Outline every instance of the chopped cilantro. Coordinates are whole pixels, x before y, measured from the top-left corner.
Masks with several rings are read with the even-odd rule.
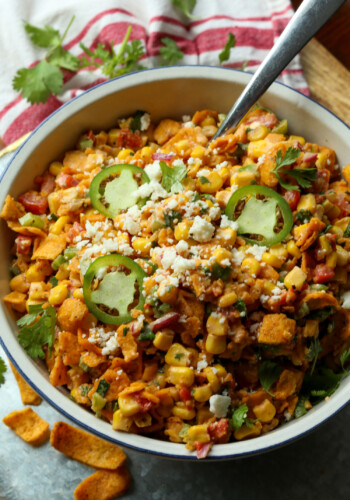
[[[128,327],[124,327],[123,330],[123,336],[124,338],[127,334],[129,330],[129,328]]]
[[[318,309],[314,310],[307,315],[307,319],[311,319],[315,320],[316,319],[322,321],[323,321],[334,313],[334,310],[332,306],[327,306],[322,309]]]
[[[161,184],[164,189],[168,192],[175,193],[182,191],[183,187],[181,181],[185,178],[187,174],[187,170],[185,164],[182,164],[171,167],[168,166],[165,162],[161,161],[160,165],[162,172],[162,179]]]
[[[153,341],[155,337],[155,335],[151,329],[148,324],[145,324],[140,333],[137,340],[140,341],[148,340]]]
[[[138,110],[134,113],[132,121],[130,123],[130,129],[133,133],[134,132],[137,130],[141,130],[141,119],[145,112],[141,110]]]
[[[33,359],[45,357],[45,353],[43,350],[43,346],[47,344],[49,349],[53,346],[56,321],[56,310],[54,307],[50,306],[43,310],[41,304],[40,307],[41,311],[38,310],[39,306],[30,306],[28,314],[20,319],[17,324],[22,327],[19,333],[18,338],[19,342]],[[40,319],[34,322],[38,315],[40,315]]]
[[[248,407],[245,403],[234,410],[232,417],[232,423],[234,430],[237,430],[246,422],[248,410]]]
[[[288,170],[280,170],[284,167],[292,164],[299,158],[300,154],[300,150],[296,148],[289,147],[283,156],[282,154],[282,150],[279,149],[276,154],[275,159],[276,166],[272,172],[275,174],[281,186],[288,190],[300,190],[299,186],[289,184],[281,178],[280,173],[285,174],[293,177],[302,188],[307,188],[311,187],[311,181],[315,181],[317,177],[317,168],[310,168],[304,169],[300,168]]]
[[[210,182],[207,177],[203,176],[201,176],[200,175],[199,180],[202,185],[205,184],[210,183]]]
[[[344,373],[347,373],[345,367],[346,362],[349,360],[350,356],[350,348],[349,348],[343,352],[340,357],[340,360],[342,368]]]
[[[50,281],[50,283],[54,286],[52,287],[56,287],[58,284],[58,279],[54,276],[52,277],[51,277],[49,281]]]
[[[302,210],[298,211],[295,217],[297,221],[301,222],[302,224],[310,221],[313,216],[309,210],[300,209]]]
[[[176,353],[175,355],[175,359],[180,360],[184,355],[184,353]]]
[[[307,413],[308,410],[305,407],[305,402],[309,399],[304,395],[300,395],[302,396],[299,396],[298,400],[294,413],[295,418],[299,418]]]
[[[242,316],[244,315],[246,318],[247,314],[247,310],[244,300],[240,298],[239,297],[237,301],[234,305],[237,310],[241,313],[241,317]]]
[[[214,279],[221,279],[225,282],[229,280],[232,273],[232,269],[229,267],[223,267],[219,265],[219,264],[215,262],[212,267],[211,273]]]
[[[176,210],[171,210],[168,212],[163,212],[165,224],[166,227],[174,228],[174,224],[176,224],[182,221],[182,217],[181,212],[180,212]]]
[[[268,360],[262,362],[259,366],[258,370],[259,378],[261,384],[264,390],[269,393],[269,389],[273,384],[279,377],[282,371],[282,367],[275,362]]]
[[[313,374],[319,354],[323,351],[323,349],[318,338],[316,338],[311,340],[311,343],[309,347],[309,351],[306,356],[307,359],[312,361],[312,366],[310,372],[311,376]]]
[[[346,228],[344,232],[344,237],[350,237],[350,221]]]

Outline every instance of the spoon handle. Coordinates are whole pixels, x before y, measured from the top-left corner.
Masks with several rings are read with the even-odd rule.
[[[277,42],[273,47],[227,115],[220,127],[214,136],[213,140],[220,136],[225,134],[231,128],[236,126],[243,117],[280,74],[281,72],[296,55],[327,21],[345,2],[345,0],[304,0],[281,35]]]

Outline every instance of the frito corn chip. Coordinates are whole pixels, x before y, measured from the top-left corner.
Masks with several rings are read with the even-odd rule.
[[[28,385],[15,368],[10,362],[10,365],[18,385],[23,405],[36,405],[34,406],[40,405],[42,400],[38,394]]]
[[[129,489],[130,479],[129,473],[125,466],[123,466],[114,471],[104,470],[100,470],[88,477],[78,485],[74,492],[74,500],[110,500],[119,496]]]
[[[32,260],[39,259],[53,260],[62,253],[66,246],[66,234],[57,235],[53,234],[49,234],[46,238],[41,241],[39,246],[35,250],[32,257]]]
[[[30,408],[25,408],[25,409],[13,411],[8,415],[3,418],[3,422],[17,434],[21,439],[34,446],[39,446],[45,442],[48,438],[50,433],[49,428],[49,424],[38,415]]]
[[[122,449],[116,446],[86,432],[72,426],[64,422],[56,422],[51,432],[50,442],[53,447],[62,453],[76,460],[93,467],[112,470],[116,469],[122,465],[126,459],[126,455]]]

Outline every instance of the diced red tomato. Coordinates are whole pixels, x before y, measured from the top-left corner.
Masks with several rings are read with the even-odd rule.
[[[198,459],[202,459],[207,457],[212,446],[212,443],[203,443],[196,441],[194,444],[195,447],[197,452],[197,457]]]
[[[48,202],[47,197],[36,191],[28,191],[18,197],[18,201],[24,206],[27,211],[37,215],[44,215],[48,207]]]
[[[41,188],[40,190],[41,194],[46,195],[47,195],[53,192],[55,188],[55,177],[51,174],[49,172],[45,172],[45,173],[42,178]]]
[[[268,113],[263,113],[257,116],[253,114],[251,118],[250,118],[245,122],[246,126],[256,121],[266,126],[267,128],[272,129],[278,123],[278,119],[275,114],[266,112]]]
[[[32,238],[28,236],[20,235],[16,238],[15,242],[16,244],[16,253],[22,255],[28,255],[30,252],[31,247],[32,243]]]
[[[347,216],[350,212],[350,204],[347,199],[347,197],[345,193],[338,193],[333,203],[341,209],[341,212],[339,216],[341,218]]]
[[[296,190],[287,190],[283,195],[283,196],[289,205],[291,210],[293,211],[296,210],[298,204],[301,196],[300,192]]]
[[[131,132],[129,129],[122,129],[118,137],[117,141],[117,145],[120,147],[124,147],[133,149],[137,149],[141,147],[142,145],[142,139],[140,135],[136,133]]]
[[[192,399],[190,389],[186,387],[184,387],[180,389],[179,394],[182,401],[185,402],[189,401]]]
[[[64,188],[68,188],[76,186],[79,182],[79,181],[72,176],[68,174],[61,173],[56,179],[56,183],[59,187]]]
[[[88,139],[93,141],[94,143],[96,139],[96,138],[92,130],[89,130],[88,134],[87,132]]]
[[[144,413],[149,411],[152,407],[154,404],[154,403],[146,398],[139,394],[137,394],[133,395],[134,398],[140,406],[140,412]]]
[[[226,419],[220,419],[220,420],[208,426],[208,432],[212,439],[217,440],[218,440],[226,436],[228,432],[228,420]]]
[[[334,277],[335,273],[334,270],[325,264],[319,264],[315,266],[313,280],[316,283],[324,283],[330,280]]]
[[[67,239],[71,244],[75,238],[84,230],[82,226],[79,223],[75,222],[74,222],[73,226],[70,228],[67,234]]]

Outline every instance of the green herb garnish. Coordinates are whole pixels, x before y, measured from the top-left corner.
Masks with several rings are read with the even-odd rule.
[[[300,168],[288,170],[282,170],[283,167],[293,164],[300,156],[300,150],[296,148],[289,147],[283,156],[282,152],[279,148],[275,157],[275,161],[276,165],[273,171],[277,178],[281,186],[288,190],[300,190],[299,186],[289,184],[281,178],[280,174],[285,174],[293,177],[302,188],[307,188],[311,187],[311,181],[315,181],[317,177],[317,168],[312,168],[304,169]]]
[[[275,362],[268,360],[262,362],[259,366],[258,370],[259,378],[261,384],[264,390],[270,394],[269,391],[270,388],[273,384],[279,377],[282,372],[282,367]]]
[[[185,178],[187,174],[187,170],[185,164],[177,165],[170,168],[165,162],[161,161],[160,165],[162,172],[162,179],[161,184],[164,189],[168,192],[177,193],[183,190],[183,185],[182,187],[181,181]]]
[[[29,314],[26,315],[18,320],[17,324],[22,327],[20,330],[18,337],[19,342],[33,359],[45,357],[45,353],[43,350],[43,345],[48,345],[50,351],[52,344],[53,346],[56,321],[56,309],[52,305],[42,310],[42,305],[36,306],[29,306]],[[41,317],[36,321],[38,315]]]
[[[101,379],[96,390],[97,393],[102,397],[104,397],[110,386],[110,385],[105,379]]]
[[[7,368],[5,363],[3,359],[0,356],[0,385],[2,385],[5,381],[4,373],[7,371]]]
[[[229,60],[231,48],[235,47],[236,43],[236,39],[234,34],[229,32],[227,41],[223,49],[219,54],[219,57],[220,65],[224,62]]]
[[[159,50],[160,55],[165,65],[174,65],[182,59],[183,59],[184,54],[174,40],[165,36],[161,41],[163,45]]]

